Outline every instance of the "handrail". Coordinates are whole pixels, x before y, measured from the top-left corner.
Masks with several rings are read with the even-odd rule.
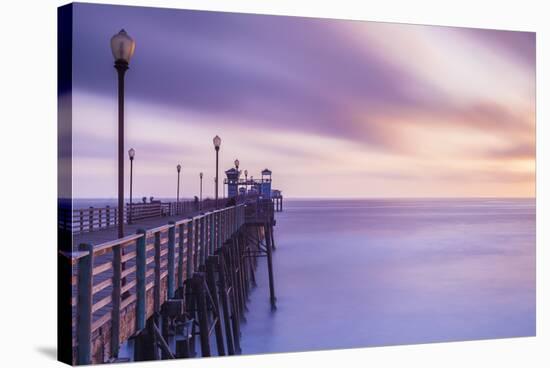
[[[133,234],[124,237],[103,243],[94,247],[94,255],[102,251],[107,250],[113,247],[114,246],[121,245],[125,245],[125,244],[135,240],[142,236],[144,236],[140,234]]]
[[[210,212],[215,211],[216,201],[212,199],[208,198],[200,202],[191,201],[140,203],[125,204],[122,215],[122,222],[127,223],[148,218],[160,217],[167,216],[188,215],[201,211]],[[81,233],[94,231],[106,228],[111,228],[116,226],[119,220],[119,212],[117,207],[107,206],[103,207],[93,207],[73,209],[60,209],[58,224],[62,229],[67,230],[73,233]],[[248,200],[256,198],[257,194],[250,194],[237,197],[237,202],[244,202]]]
[[[155,228],[150,229],[146,230],[146,235],[148,236],[155,233],[165,231],[174,226],[172,224],[168,224],[166,225],[162,225]]]

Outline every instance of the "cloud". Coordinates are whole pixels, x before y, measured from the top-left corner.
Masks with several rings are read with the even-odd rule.
[[[486,152],[486,156],[491,158],[500,159],[513,159],[530,160],[534,160],[536,155],[536,151],[535,146],[532,142],[528,143],[522,143],[508,148],[491,150]]]
[[[447,178],[451,182],[474,172],[482,178],[492,177],[479,167],[469,168],[452,164],[459,160],[475,166],[487,160],[497,164],[517,159],[533,160],[535,148],[535,123],[534,34],[530,33],[304,18],[85,4],[75,4],[74,89],[76,95],[85,97],[75,103],[75,135],[82,144],[75,148],[75,154],[88,159],[113,157],[116,122],[116,77],[109,45],[109,38],[123,26],[136,41],[136,52],[126,77],[127,144],[134,146],[141,157],[146,157],[150,170],[160,170],[156,162],[173,162],[183,159],[197,171],[208,165],[211,135],[223,133],[225,153],[231,162],[235,156],[258,165],[263,157],[275,168],[285,170],[288,162],[302,164],[313,179],[316,173],[341,172],[343,166],[370,167],[357,178],[366,182],[374,176],[394,182],[418,182],[424,173],[411,170],[410,164],[430,163],[426,175],[435,178],[446,172],[449,165],[455,168],[456,178]],[[247,139],[248,147],[238,146]],[[514,175],[504,172],[513,182]]]

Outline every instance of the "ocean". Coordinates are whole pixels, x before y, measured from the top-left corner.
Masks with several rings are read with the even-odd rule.
[[[515,337],[535,335],[535,199],[374,199],[370,200],[285,200],[284,212],[276,214],[274,265],[277,311],[270,311],[266,261],[260,258],[257,273],[258,288],[252,290],[245,321],[242,325],[242,354],[299,351]]]

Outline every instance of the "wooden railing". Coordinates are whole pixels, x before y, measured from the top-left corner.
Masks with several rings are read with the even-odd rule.
[[[213,211],[216,207],[216,201],[213,199],[206,199],[201,202],[192,201],[168,202],[136,203],[125,205],[123,216],[124,223],[134,222],[145,219],[166,216],[191,216],[200,212]],[[117,207],[106,206],[104,207],[93,207],[71,210],[59,210],[58,225],[61,229],[68,230],[74,234],[94,231],[117,226],[119,217]],[[239,196],[236,203],[243,203],[247,200],[252,200],[256,199],[256,195],[251,194],[246,196]],[[219,199],[220,208],[227,199]]]
[[[223,243],[245,223],[245,204],[239,204],[234,206],[213,211],[148,230],[138,230],[136,234],[98,245],[81,244],[78,251],[70,256],[75,271],[72,278],[73,294],[71,302],[73,309],[73,349],[76,356],[76,364],[89,364],[93,361],[103,361],[103,357],[92,359],[94,335],[101,334],[103,341],[109,341],[110,350],[102,356],[116,356],[120,345],[136,332],[144,329],[147,318],[159,310],[164,301],[174,296],[175,290],[183,286],[184,280],[190,278],[199,267],[205,264],[207,258],[222,247]]]

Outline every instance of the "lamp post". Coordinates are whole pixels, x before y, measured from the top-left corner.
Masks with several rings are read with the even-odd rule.
[[[216,154],[216,164],[215,185],[215,202],[216,210],[218,207],[218,189],[219,177],[218,173],[219,155],[219,151],[221,143],[221,139],[217,134],[213,139],[213,143],[215,148]]]
[[[247,189],[248,185],[247,183],[248,170],[246,169],[244,170],[245,180],[245,195],[246,195],[248,191],[248,187]]]
[[[115,60],[114,66],[118,74],[118,237],[121,238],[124,236],[124,218],[123,214],[124,204],[124,128],[124,78],[126,70],[129,68],[129,62],[135,50],[135,42],[123,29],[111,38],[111,48],[113,56]]]
[[[200,181],[200,189],[199,206],[199,210],[202,210],[202,186],[203,178],[203,174],[201,171],[199,175]]]
[[[131,220],[132,215],[133,203],[132,199],[133,175],[133,162],[135,155],[135,151],[132,147],[128,152],[129,157],[130,161],[130,206],[128,216],[128,224],[130,224],[132,219]]]
[[[234,163],[237,171],[237,186],[236,195],[237,199],[239,195],[239,177],[238,173],[239,169],[239,163],[240,163],[238,159],[235,159]]]
[[[180,183],[180,178],[181,166],[179,163],[176,168],[177,168],[177,193],[176,210],[176,214],[179,214],[179,201]]]

